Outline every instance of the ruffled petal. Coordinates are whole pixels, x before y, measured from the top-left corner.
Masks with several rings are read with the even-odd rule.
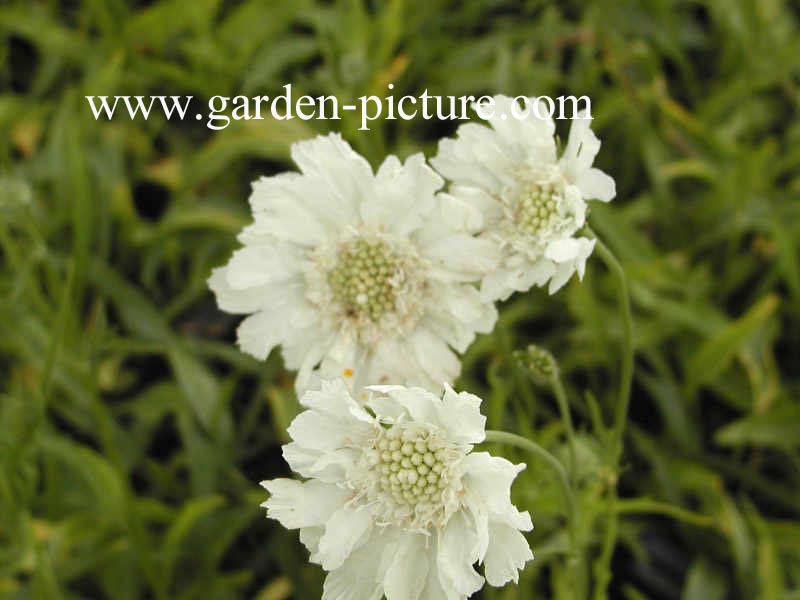
[[[525,292],[534,286],[542,286],[551,278],[555,271],[555,266],[551,260],[542,259],[534,262],[524,262],[523,264],[511,267],[501,267],[483,279],[480,292],[483,300],[506,300],[514,291]]]
[[[503,142],[497,133],[489,127],[475,123],[469,123],[459,126],[456,139],[447,138],[440,140],[437,154],[430,162],[438,172],[457,184],[475,186],[493,194],[498,194],[512,177],[517,158],[510,156]]]
[[[544,118],[540,118],[534,109],[535,97],[527,98],[527,107],[517,100],[515,112],[512,108],[516,99],[498,94],[494,98],[494,114],[489,120],[492,126],[500,135],[508,147],[509,153],[522,161],[541,163],[551,163],[555,161],[555,145],[554,141],[555,125],[552,118],[544,116],[546,106],[538,109]],[[514,115],[521,116],[525,114],[524,118],[518,119]]]
[[[258,246],[246,246],[235,251],[232,256],[227,266],[227,281],[230,287],[238,290],[250,288],[267,284],[271,284],[291,278],[295,273],[291,268],[287,268],[286,255],[278,251],[275,245],[262,245]]]
[[[322,600],[379,600],[383,595],[383,575],[387,567],[385,557],[387,544],[395,537],[386,532],[373,529],[372,533],[363,545],[350,554],[341,566],[327,575],[323,587]]]
[[[267,286],[257,286],[244,289],[235,289],[228,284],[227,277],[227,267],[220,267],[212,270],[212,273],[208,280],[208,285],[215,295],[220,309],[233,314],[245,314],[254,312],[264,307],[264,297],[267,292]]]
[[[330,202],[328,189],[315,180],[297,173],[283,173],[268,177],[263,177],[253,182],[250,203],[254,212],[255,222],[248,230],[248,236],[272,236],[277,239],[288,241],[298,245],[312,247],[324,242],[335,230],[335,225],[340,219],[331,219],[327,211],[319,210],[319,206]]]
[[[481,400],[478,396],[465,392],[456,393],[449,385],[445,385],[445,389],[442,399],[439,403],[439,409],[442,420],[451,440],[459,444],[477,444],[485,439],[485,429],[486,417],[481,414],[480,409]]]
[[[317,181],[330,190],[330,200],[325,207],[318,203],[314,207],[325,212],[342,223],[355,223],[359,217],[359,208],[362,201],[368,200],[368,194],[373,184],[373,174],[369,163],[351,148],[337,132],[325,136],[321,136],[292,144],[291,151],[292,158],[299,167],[303,174]]]
[[[499,202],[481,189],[471,186],[459,186],[455,185],[450,187],[450,193],[437,193],[438,210],[444,225],[457,231],[472,233],[478,233],[489,223],[499,218],[501,211],[501,206]]]
[[[602,171],[596,168],[590,168],[579,175],[575,183],[580,190],[583,198],[590,199],[595,199],[603,202],[607,202],[613,199],[616,195],[616,185],[614,179]]]
[[[578,256],[581,246],[577,239],[570,238],[565,238],[551,242],[547,247],[545,251],[545,256],[554,262],[561,263],[573,260]]]
[[[442,578],[437,564],[437,560],[431,558],[428,568],[428,572],[424,587],[420,595],[419,600],[463,600],[464,596],[451,586]],[[433,552],[438,555],[435,546],[438,540],[432,540]]]
[[[510,495],[510,488],[518,473],[525,468],[524,464],[514,464],[504,458],[492,456],[485,452],[474,452],[467,455],[462,462],[462,466],[464,473],[462,480],[467,496],[467,502],[480,503],[485,504],[490,517],[501,520],[518,529],[525,531],[532,529],[530,515],[526,512],[519,512],[511,502]]]
[[[421,254],[431,262],[431,275],[442,281],[477,281],[497,267],[501,259],[501,255],[496,245],[487,240],[478,238],[465,234],[454,234],[450,232],[441,232],[436,238],[421,244]]]
[[[441,427],[443,424],[441,420],[441,413],[439,409],[440,401],[439,397],[421,388],[409,388],[402,386],[370,386],[366,389],[384,394],[393,401],[406,412],[416,422],[425,423]],[[393,411],[384,405],[384,410],[388,412]]]
[[[424,326],[430,329],[444,340],[458,352],[464,352],[474,340],[477,333],[487,333],[492,330],[497,319],[497,310],[492,301],[482,297],[478,290],[471,286],[461,285],[457,287],[442,285],[432,286],[435,296],[440,300],[430,307],[424,322]]]
[[[560,165],[571,181],[576,182],[581,178],[582,174],[590,168],[601,146],[600,141],[591,129],[592,118],[585,118],[585,111],[580,113],[572,122],[567,144],[560,160]]]
[[[451,517],[443,531],[440,530],[438,542],[437,564],[445,587],[450,586],[463,595],[469,596],[482,587],[484,580],[475,570],[473,565],[478,559],[476,551],[476,537],[464,512],[460,510]]]
[[[344,506],[331,515],[325,526],[325,532],[319,540],[318,551],[319,562],[326,571],[332,571],[340,567],[355,548],[365,541],[373,525],[373,516],[367,507],[355,508]]]
[[[596,241],[581,237],[567,240],[560,240],[558,243],[560,247],[549,253],[550,247],[546,253],[554,263],[554,272],[549,284],[548,291],[551,295],[558,291],[570,278],[576,271],[581,279],[583,278],[587,258],[591,255]]]
[[[285,311],[277,310],[271,311],[264,310],[253,314],[242,321],[237,330],[237,341],[241,350],[261,360],[265,360],[273,348],[288,337],[290,330],[289,319]]]
[[[360,455],[358,451],[351,448],[344,448],[331,451],[322,451],[304,447],[294,441],[284,445],[282,451],[284,459],[293,471],[304,477],[317,479],[327,483],[334,483],[341,482],[356,463]]]
[[[262,481],[260,485],[268,491],[270,496],[261,506],[267,509],[267,517],[278,520],[285,528],[294,529],[312,527],[324,525],[333,514],[344,506],[348,495],[347,491],[333,485],[314,480],[302,482],[284,478]]]
[[[425,535],[408,533],[400,536],[396,543],[388,549],[387,555],[391,557],[384,576],[383,588],[387,600],[418,600],[426,583],[430,563],[434,561],[427,547]]]
[[[372,426],[366,422],[360,423],[346,415],[334,417],[329,414],[314,410],[306,410],[297,415],[288,428],[288,432],[292,439],[304,448],[322,451],[334,451],[347,446],[369,434],[372,430]]]
[[[518,582],[519,571],[524,568],[526,562],[534,558],[526,538],[517,529],[503,522],[493,520],[489,527],[489,543],[484,560],[486,581],[492,586],[499,587],[510,581]]]
[[[445,181],[427,165],[421,153],[410,156],[403,165],[395,155],[387,157],[376,175],[374,197],[361,205],[361,216],[367,226],[377,230],[387,231],[405,237],[424,224],[424,217],[434,208],[434,195]]]
[[[306,393],[300,399],[300,404],[305,407],[317,411],[335,419],[340,419],[346,415],[350,416],[359,421],[370,424],[375,422],[353,398],[345,382],[341,379],[323,381],[319,391],[313,390]]]
[[[459,374],[461,365],[458,358],[442,339],[436,336],[430,331],[423,329],[419,329],[405,341],[412,352],[411,356],[429,380],[437,382],[437,386],[445,382],[452,383]]]

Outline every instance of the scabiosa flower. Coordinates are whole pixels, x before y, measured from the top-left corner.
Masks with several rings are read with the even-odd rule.
[[[290,467],[308,480],[277,479],[261,482],[271,496],[262,506],[287,528],[300,530],[300,539],[310,552],[310,559],[329,572],[324,583],[323,600],[377,600],[384,595],[390,600],[453,600],[467,597],[481,588],[485,580],[496,587],[518,578],[518,573],[533,556],[522,532],[532,529],[529,513],[516,510],[510,499],[510,485],[524,467],[484,452],[472,452],[473,444],[483,441],[485,420],[479,411],[480,399],[468,393],[455,393],[448,385],[441,397],[421,389],[396,386],[372,386],[365,406],[355,401],[342,381],[322,382],[321,391],[308,391],[300,401],[307,409],[292,422],[288,431],[293,441],[282,448]],[[483,577],[474,568],[475,563],[483,563]]]
[[[482,299],[475,285],[500,259],[492,243],[474,238],[465,228],[465,208],[449,198],[435,195],[444,182],[417,153],[403,162],[390,155],[376,172],[337,133],[294,144],[290,151],[301,172],[264,177],[254,183],[250,202],[255,220],[238,237],[244,247],[235,252],[228,265],[214,270],[209,282],[221,309],[232,313],[251,314],[239,325],[238,342],[243,351],[263,360],[276,345],[281,345],[287,368],[298,369],[297,392],[318,385],[319,378],[348,377],[352,387],[359,389],[365,383],[387,382],[420,385],[434,389],[455,378],[461,367],[454,351],[463,352],[478,333],[491,331],[497,315],[492,303]]]
[[[520,121],[512,117],[513,99],[505,96],[494,96],[494,115],[489,120],[491,128],[474,122],[460,126],[456,138],[440,140],[437,156],[430,162],[440,173],[453,182],[449,193],[475,210],[472,222],[483,238],[492,240],[503,252],[502,264],[483,278],[481,292],[486,299],[505,299],[514,291],[527,291],[531,286],[548,284],[551,295],[561,288],[575,272],[582,278],[586,260],[594,248],[594,240],[574,235],[584,224],[588,198],[609,202],[616,194],[614,180],[591,165],[601,144],[590,128],[590,119],[579,118],[573,121],[568,141],[561,156],[557,156],[553,119],[539,119],[530,100],[528,116]]]

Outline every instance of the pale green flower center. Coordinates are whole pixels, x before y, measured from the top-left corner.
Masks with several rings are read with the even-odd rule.
[[[412,425],[396,425],[388,429],[382,429],[374,440],[371,448],[366,452],[369,469],[378,491],[384,500],[384,520],[409,529],[425,529],[443,522],[448,516],[448,505],[454,498],[455,479],[453,467],[464,455],[464,451],[447,443],[436,431]]]
[[[359,237],[340,246],[335,265],[328,275],[328,280],[334,300],[340,304],[344,310],[345,315],[355,318],[366,318],[373,322],[379,321],[386,313],[395,311],[398,289],[402,282],[402,272],[399,259],[384,240]]]
[[[534,236],[552,227],[559,220],[558,205],[563,192],[560,185],[554,182],[542,183],[531,182],[521,189],[514,204],[514,218],[516,225],[529,235]]]

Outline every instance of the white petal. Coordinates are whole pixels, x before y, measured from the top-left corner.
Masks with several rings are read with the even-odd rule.
[[[595,240],[591,240],[581,237],[573,240],[576,245],[576,254],[572,258],[560,263],[555,264],[555,271],[550,281],[548,291],[551,295],[558,291],[570,278],[577,271],[581,280],[585,270],[585,264],[595,245]]]
[[[362,440],[373,428],[367,423],[360,423],[345,414],[340,417],[336,417],[316,410],[306,410],[297,415],[291,423],[287,430],[292,439],[304,448],[322,451],[334,451],[352,444],[354,440]]]
[[[254,312],[262,308],[266,286],[258,286],[245,289],[234,289],[227,283],[227,267],[220,267],[212,270],[212,273],[208,280],[208,285],[215,295],[219,308],[226,312],[236,314],[245,314]]]
[[[287,316],[284,311],[277,310],[273,311],[260,311],[244,319],[237,329],[237,340],[240,347],[243,351],[261,360],[265,360],[272,349],[286,338],[290,330]]]
[[[318,208],[330,204],[330,191],[316,180],[297,173],[284,173],[273,176],[263,177],[253,182],[250,203],[254,213],[255,221],[248,234],[268,235],[303,246],[315,246],[325,241],[335,230],[330,219],[326,220],[326,211]]]
[[[351,554],[340,567],[328,574],[325,580],[323,589],[322,600],[379,600],[383,595],[383,574],[386,568],[384,561],[385,549],[390,540],[385,539],[390,537],[386,532],[374,529],[365,543]]]
[[[569,280],[575,272],[575,264],[567,262],[556,266],[555,272],[550,280],[548,287],[548,294],[552,295],[558,292]]]
[[[269,492],[270,498],[260,505],[267,509],[267,516],[277,520],[285,527],[289,529],[305,528],[324,525],[332,515],[343,506],[347,499],[347,491],[336,486],[313,480],[302,482],[284,478],[262,481],[261,485]]]
[[[396,543],[390,549],[390,560],[384,576],[384,592],[387,600],[418,600],[426,583],[429,565],[434,560],[426,546],[426,538],[421,534],[407,533],[400,536]]]
[[[525,292],[535,285],[540,286],[545,284],[556,270],[552,261],[544,259],[533,262],[527,262],[518,266],[501,267],[495,272],[489,275],[482,281],[481,290],[481,295],[484,300],[494,299],[503,301],[508,298],[514,291]]]
[[[485,276],[482,281],[480,291],[481,299],[486,302],[501,301],[508,299],[515,290],[515,287],[510,283],[515,279],[514,272],[506,268],[500,267]]]
[[[343,140],[340,134],[335,133],[324,136],[318,136],[312,139],[294,143],[291,148],[292,157],[304,174],[319,181],[330,190],[331,196],[335,201],[330,203],[329,210],[339,215],[341,222],[355,223],[361,201],[366,200],[366,191],[372,186],[373,174],[369,163],[352,149],[348,143]]]
[[[442,339],[435,336],[432,332],[419,328],[406,342],[412,350],[412,356],[428,378],[440,384],[445,383],[452,383],[460,372],[460,362],[455,354]]]
[[[484,504],[492,517],[504,521],[518,529],[526,531],[533,528],[528,512],[519,512],[511,502],[510,495],[510,488],[517,474],[525,468],[524,464],[514,464],[501,457],[492,456],[485,452],[472,452],[466,456],[462,462],[464,473],[462,480],[469,502],[480,503]]]
[[[537,98],[527,98],[528,106],[523,106],[521,102],[517,102],[517,115],[526,114],[524,119],[516,119],[512,110],[513,98],[499,95],[494,97],[495,105],[494,117],[490,119],[491,125],[500,135],[507,146],[510,153],[524,160],[539,163],[555,162],[555,145],[554,140],[555,124],[551,117],[540,118],[532,107]],[[544,117],[546,107],[541,105],[540,111]]]
[[[573,260],[577,257],[581,249],[581,245],[576,239],[570,238],[563,238],[549,243],[545,251],[545,256],[554,262],[561,263]]]
[[[480,410],[481,398],[466,392],[457,393],[447,384],[440,406],[441,417],[448,432],[451,440],[459,444],[477,444],[485,439],[485,429],[486,417],[481,414]]]
[[[324,532],[324,526],[302,527],[299,532],[299,538],[302,544],[306,547],[310,554],[310,561],[318,564],[318,562],[315,558],[318,548],[319,541]]]
[[[421,388],[398,386],[370,386],[367,388],[384,394],[393,400],[409,414],[414,421],[442,426],[440,406],[441,403],[439,397]]]
[[[367,423],[373,423],[373,420],[353,398],[347,386],[342,379],[323,381],[319,391],[309,391],[301,397],[300,404],[305,407],[319,411],[337,419],[349,415],[355,419]]]
[[[534,558],[526,539],[517,529],[499,521],[490,522],[489,531],[489,545],[484,560],[486,581],[493,586],[500,587],[512,580],[516,583],[518,582],[518,572],[524,568],[526,562]]]
[[[616,188],[614,179],[602,171],[596,168],[590,168],[580,174],[575,182],[581,192],[583,198],[590,199],[596,199],[605,202],[612,200],[616,194]]]
[[[468,186],[451,186],[450,193],[439,193],[436,197],[443,222],[449,227],[458,231],[476,233],[485,227],[486,223],[498,218],[500,213],[500,204],[485,192],[479,188]]]
[[[601,144],[599,140],[590,128],[592,119],[582,118],[585,113],[580,113],[577,118],[572,120],[568,141],[560,161],[561,166],[567,174],[571,181],[575,182],[580,179],[581,175],[590,168]]]
[[[425,217],[434,208],[434,194],[444,184],[443,179],[426,164],[423,154],[419,153],[411,156],[402,165],[395,155],[387,157],[375,177],[374,197],[361,204],[361,215],[367,226],[404,236],[409,234],[423,225]]]
[[[441,578],[460,593],[467,597],[482,587],[484,580],[473,568],[473,564],[477,561],[476,546],[477,540],[469,522],[463,511],[458,511],[449,520],[443,531],[440,530],[438,548],[437,565],[441,574]]]
[[[446,579],[441,576],[436,560],[431,560],[429,566],[427,580],[424,588],[421,593],[419,600],[463,600],[464,596],[451,586]],[[431,544],[435,546],[439,542],[432,540]]]
[[[331,571],[340,567],[355,548],[365,541],[371,529],[373,522],[373,518],[368,508],[364,507],[358,508],[344,506],[335,512],[326,523],[325,532],[319,542],[318,552],[320,563],[325,570]]]
[[[350,448],[346,448],[324,451],[304,447],[294,441],[282,446],[282,453],[285,460],[292,470],[303,477],[314,478],[327,483],[341,483],[356,464],[361,455],[360,451]]]
[[[581,280],[583,278],[585,270],[585,264],[587,259],[591,255],[596,244],[596,240],[590,240],[587,238],[578,238],[578,240],[581,244],[581,249],[576,264],[576,269]]]
[[[291,261],[291,257],[275,245],[262,245],[258,246],[246,246],[235,251],[227,266],[227,282],[233,289],[245,289],[270,283],[282,282],[295,276],[298,272],[297,266]]]
[[[487,333],[492,330],[497,318],[497,311],[492,301],[482,297],[478,290],[471,286],[467,285],[452,286],[431,284],[431,290],[438,301],[428,308],[428,313],[424,322],[426,327],[430,329],[444,340],[458,352],[464,352],[470,344],[474,341],[476,332]]]
[[[477,281],[498,266],[501,256],[497,246],[488,240],[476,238],[466,234],[439,234],[435,240],[428,241],[421,241],[423,256],[431,262],[433,274],[438,278],[445,281]]]
[[[440,139],[437,155],[430,161],[434,168],[440,173],[457,184],[474,186],[485,190],[490,193],[499,194],[508,180],[512,177],[515,163],[521,157],[512,157],[499,135],[488,127],[474,123],[468,123],[459,127],[456,133],[457,139]]]

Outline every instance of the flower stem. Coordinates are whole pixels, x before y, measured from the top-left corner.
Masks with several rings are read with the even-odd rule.
[[[614,470],[618,469],[623,447],[623,440],[630,401],[634,362],[633,323],[626,277],[622,266],[611,251],[588,227],[588,234],[595,239],[597,252],[615,279],[623,328],[622,335],[622,360],[618,398],[615,408],[611,439]],[[608,587],[611,578],[610,565],[618,533],[618,522],[617,505],[618,499],[616,475],[609,486],[607,498],[607,523],[601,552],[595,565],[595,600],[606,600]]]
[[[633,334],[633,323],[626,277],[622,266],[608,247],[589,230],[595,238],[597,252],[615,278],[623,326],[622,337],[622,358],[620,384],[614,417],[612,433],[613,455],[617,463],[622,453],[623,437],[629,408],[633,373],[634,357]]]
[[[566,429],[569,447],[570,463],[570,473],[574,478],[577,464],[577,445],[574,427],[565,390],[557,371],[551,380],[551,388],[556,398]]]

